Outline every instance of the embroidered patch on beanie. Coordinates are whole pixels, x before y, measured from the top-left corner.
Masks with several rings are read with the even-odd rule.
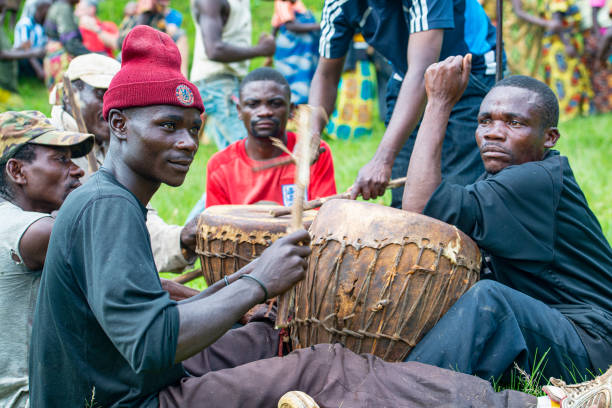
[[[176,91],[175,92],[177,100],[182,104],[186,106],[190,106],[193,104],[194,100],[194,95],[190,88],[183,84],[181,84],[176,87]]]

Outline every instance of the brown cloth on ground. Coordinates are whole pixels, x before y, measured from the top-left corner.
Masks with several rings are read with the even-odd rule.
[[[280,397],[288,391],[299,390],[308,393],[322,408],[383,407],[535,407],[536,397],[515,391],[494,392],[490,383],[477,377],[414,362],[404,363],[389,363],[368,354],[358,355],[338,344],[322,344],[309,348],[297,350],[284,357],[272,357],[278,353],[278,333],[269,322],[257,321],[228,332],[211,346],[183,363],[184,367],[194,377],[184,377],[178,385],[166,388],[159,393],[159,404],[161,408],[198,406],[215,407],[275,407]]]

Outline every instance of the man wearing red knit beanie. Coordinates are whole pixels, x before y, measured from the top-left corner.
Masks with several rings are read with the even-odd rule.
[[[180,55],[173,41],[167,35],[146,26],[137,26],[124,41],[122,67],[114,77],[104,97],[103,114],[111,129],[110,145],[103,167],[65,201],[57,217],[47,253],[40,294],[36,308],[30,352],[31,406],[80,406],[93,399],[93,406],[157,406],[159,392],[190,374],[200,375],[208,371],[274,356],[278,349],[278,334],[271,321],[249,323],[243,329],[233,330],[211,347],[247,311],[266,297],[280,294],[303,277],[308,246],[298,246],[299,242],[308,242],[308,232],[301,230],[278,242],[258,260],[230,278],[228,287],[214,286],[185,302],[177,303],[162,289],[152,255],[146,224],[146,205],[162,182],[175,187],[182,184],[198,147],[198,132],[202,124],[200,116],[204,109],[198,90],[180,72]],[[237,279],[248,272],[250,279]]]
[[[180,302],[172,301],[161,286],[153,258],[146,226],[146,205],[162,182],[176,187],[182,183],[196,152],[203,105],[197,89],[180,74],[180,54],[169,36],[140,25],[125,38],[122,68],[112,81],[104,99],[104,115],[112,129],[109,151],[102,168],[68,196],[57,216],[47,252],[33,324],[29,366],[31,406],[178,407],[271,407],[287,391],[298,389],[311,393],[324,406],[527,406],[535,403],[535,397],[512,391],[494,392],[489,382],[478,378],[418,363],[388,363],[370,355],[357,355],[337,344],[326,344],[296,351],[285,357],[272,358],[278,351],[279,335],[262,315],[239,329],[229,330],[249,308],[279,294],[304,277],[307,257],[310,253],[308,233],[302,229],[276,241],[261,257],[224,281],[218,282],[194,297]],[[304,407],[317,406],[309,402]]]

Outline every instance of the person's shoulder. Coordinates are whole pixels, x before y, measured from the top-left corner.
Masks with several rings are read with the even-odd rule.
[[[494,188],[501,194],[510,194],[517,195],[530,194],[533,192],[558,196],[562,188],[563,182],[563,157],[558,156],[558,152],[554,153],[549,152],[542,160],[523,163],[523,164],[510,166],[493,175],[487,175],[482,179],[472,184],[477,188],[482,184],[502,186],[504,188]]]
[[[63,12],[67,11],[72,12],[72,8],[67,2],[59,1],[54,1],[49,9],[48,13],[55,12],[53,13],[59,12]]]
[[[234,142],[225,148],[213,154],[209,160],[207,166],[210,169],[215,169],[235,160],[240,159],[241,156],[241,152],[244,148],[245,139]]]
[[[140,207],[138,200],[127,190],[118,185],[118,182],[112,182],[109,175],[105,174],[101,169],[99,171],[91,175],[85,183],[69,194],[66,200],[62,206],[62,210],[66,209],[74,215],[78,217],[85,209],[94,203],[102,200],[107,201],[109,206],[113,202],[125,209],[125,204],[133,204],[129,207]]]
[[[51,214],[32,211],[27,211],[16,205],[3,199],[0,203],[0,218],[3,219],[1,230],[13,230],[17,228],[22,224],[30,224],[38,219],[51,216]]]

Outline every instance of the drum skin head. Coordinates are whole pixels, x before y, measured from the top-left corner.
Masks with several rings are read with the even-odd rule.
[[[284,207],[272,205],[220,205],[207,208],[199,217],[198,222],[196,241],[196,252],[200,257],[204,279],[211,285],[225,276],[230,275],[261,255],[261,253],[275,241],[287,234],[287,228],[291,223],[291,215],[273,217],[270,211]],[[304,228],[308,229],[317,214],[316,210],[304,211],[303,220]]]

